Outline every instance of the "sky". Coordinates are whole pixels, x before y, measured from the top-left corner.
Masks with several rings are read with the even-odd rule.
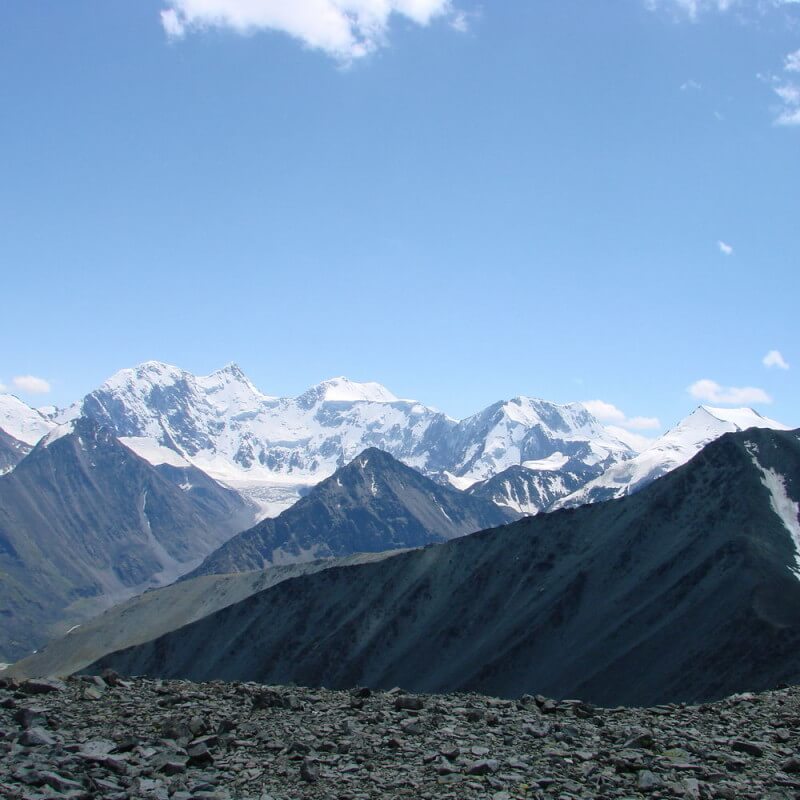
[[[0,384],[33,405],[66,405],[120,369],[155,358],[203,375],[234,360],[265,394],[291,396],[332,375],[374,381],[459,417],[520,393],[556,401],[587,401],[600,418],[649,437],[672,425],[699,403],[747,405],[788,424],[800,426],[800,333],[797,322],[800,248],[800,3],[782,0],[294,0],[5,0],[0,7],[0,259],[3,331]]]

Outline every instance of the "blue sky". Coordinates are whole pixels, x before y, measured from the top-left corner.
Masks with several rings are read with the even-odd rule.
[[[5,346],[0,355],[0,382],[33,404],[66,404],[119,369],[152,357],[202,374],[235,360],[266,393],[290,395],[334,374],[376,381],[461,417],[501,398],[523,393],[555,400],[602,400],[630,418],[656,418],[667,428],[704,398],[746,405],[800,426],[800,338],[797,321],[800,213],[800,3],[757,0],[474,1],[465,0],[141,0],[6,0],[0,10],[0,262]]]

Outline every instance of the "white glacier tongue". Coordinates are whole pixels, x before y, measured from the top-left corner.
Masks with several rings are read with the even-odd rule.
[[[754,427],[782,430],[790,430],[787,426],[763,416],[748,408],[726,409],[704,406],[700,406],[676,426],[659,438],[648,448],[630,460],[612,465],[600,476],[556,503],[554,509],[579,505],[631,494],[654,480],[686,463],[704,447],[726,433],[739,431]]]
[[[33,446],[46,434],[55,427],[55,423],[44,417],[42,413],[30,407],[14,395],[8,394],[0,394],[0,428],[12,437],[29,445]]]
[[[216,479],[228,483],[259,502],[266,513],[273,514],[289,506],[303,490],[325,478],[369,447],[376,447],[429,475],[466,487],[523,462],[563,458],[599,468],[633,456],[635,452],[608,431],[579,404],[561,405],[524,397],[498,403],[460,422],[420,403],[401,399],[378,383],[359,383],[340,377],[321,382],[295,398],[277,398],[261,393],[235,364],[201,378],[171,365],[153,361],[119,372],[58,418],[62,422],[83,414],[109,426],[137,452],[162,461],[170,457],[160,448],[167,448]]]

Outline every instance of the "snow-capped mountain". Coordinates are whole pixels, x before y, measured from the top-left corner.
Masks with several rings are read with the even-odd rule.
[[[707,406],[700,406],[692,413],[637,456],[623,463],[614,464],[599,476],[554,504],[553,509],[577,506],[632,494],[658,478],[686,463],[708,444],[726,433],[741,431],[751,428],[764,428],[778,430],[789,430],[788,426],[768,418],[749,408],[730,409]]]
[[[261,393],[235,364],[201,377],[154,360],[132,369],[124,369],[57,418],[61,422],[85,415],[110,428],[145,459],[155,446],[172,450],[195,466],[260,501],[265,513],[273,516],[291,505],[307,488],[323,480],[368,447],[376,447],[433,478],[445,480],[462,489],[527,461],[540,462],[559,453],[597,472],[636,453],[607,430],[580,404],[561,405],[523,397],[498,403],[460,422],[413,400],[399,399],[382,385],[337,378],[320,383],[295,398],[279,398]]]
[[[40,412],[30,407],[14,395],[8,394],[0,394],[0,429],[15,439],[31,446],[35,445],[42,437],[55,427],[55,423],[47,418]]]

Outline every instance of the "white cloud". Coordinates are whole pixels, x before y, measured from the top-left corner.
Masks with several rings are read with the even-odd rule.
[[[641,416],[630,418],[620,409],[613,404],[600,400],[582,401],[582,405],[595,417],[603,423],[612,424],[625,428],[637,430],[656,429],[660,428],[661,424],[658,418]]]
[[[162,26],[168,37],[173,38],[179,38],[184,35],[185,29],[184,24],[175,9],[167,9],[160,12]]]
[[[784,103],[788,105],[800,105],[800,87],[792,84],[785,84],[774,88],[775,93],[779,96]]]
[[[607,425],[606,429],[620,440],[638,452],[642,452],[654,443],[655,439],[638,434],[624,428],[612,425]]]
[[[470,29],[470,19],[466,12],[462,11],[456,11],[453,15],[450,21],[450,26],[455,30],[461,33],[467,33]]]
[[[351,61],[373,52],[385,43],[392,15],[400,16],[424,27],[437,17],[451,17],[452,23],[459,30],[466,29],[468,18],[454,9],[450,0],[165,0],[167,7],[161,11],[162,27],[170,38],[180,38],[190,32],[214,27],[227,28],[239,33],[248,33],[265,30],[281,31],[299,40],[312,49],[318,49],[343,61]]]
[[[720,252],[727,256],[730,256],[734,254],[734,248],[729,244],[721,240],[717,242]]]
[[[773,86],[773,90],[780,99],[782,104],[775,119],[775,124],[783,126],[789,126],[800,125],[800,86],[789,83],[778,83],[778,85]],[[775,78],[776,83],[781,79]]]
[[[800,126],[800,105],[796,109],[789,108],[782,110],[776,119],[775,124],[782,126]]]
[[[779,350],[771,350],[766,354],[762,360],[762,362],[767,368],[776,367],[787,371],[790,367]]]
[[[621,423],[626,419],[626,415],[618,408],[614,405],[601,400],[589,400],[581,402],[587,410],[600,421]]]
[[[14,377],[12,381],[14,387],[23,392],[30,394],[45,394],[51,392],[51,387],[48,381],[44,379],[30,375]]]
[[[725,387],[709,379],[702,379],[691,385],[687,390],[695,399],[718,405],[747,405],[761,403],[771,404],[772,399],[763,389],[755,387]]]
[[[780,100],[780,104],[774,109],[775,116],[774,123],[780,126],[800,126],[800,85],[794,82],[794,76],[786,74],[780,75],[759,73],[757,77],[771,86],[774,93]],[[784,73],[790,73],[800,72],[800,49],[786,56],[784,62]]]
[[[693,79],[689,79],[683,83],[680,87],[682,91],[687,91],[691,90],[698,91],[702,89],[702,85],[698,82]]]

